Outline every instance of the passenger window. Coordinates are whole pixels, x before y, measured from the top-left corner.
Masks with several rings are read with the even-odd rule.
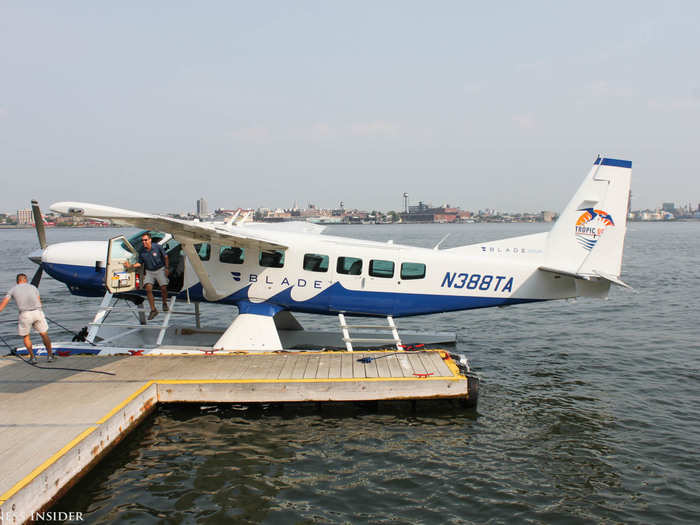
[[[198,253],[200,260],[204,261],[208,261],[210,259],[211,251],[211,247],[209,243],[203,243],[199,244],[195,244],[194,247],[195,251]]]
[[[362,271],[362,259],[351,257],[338,257],[336,270],[338,274],[356,275],[360,275]]]
[[[327,272],[329,267],[329,258],[327,255],[315,254],[305,254],[303,261],[303,269],[308,271],[319,272]]]
[[[244,248],[225,246],[221,246],[220,251],[219,258],[220,262],[231,264],[244,264]]]
[[[426,265],[421,263],[415,263],[407,262],[401,264],[401,279],[404,280],[417,279],[421,279],[425,277],[426,269]]]
[[[393,277],[394,273],[394,262],[390,261],[382,260],[371,260],[369,267],[369,275],[374,277],[389,278]]]
[[[282,268],[284,265],[284,252],[279,250],[274,250],[270,251],[261,251],[259,261],[260,266],[267,267],[278,268]]]

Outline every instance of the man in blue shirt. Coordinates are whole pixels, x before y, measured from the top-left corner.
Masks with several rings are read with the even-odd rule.
[[[157,281],[161,291],[164,311],[168,311],[168,293],[167,286],[169,282],[169,265],[168,256],[165,252],[160,244],[153,245],[151,235],[146,231],[141,238],[143,246],[140,252],[138,262],[131,265],[127,262],[124,263],[125,269],[130,267],[137,268],[143,266],[145,269],[145,274],[144,283],[151,311],[148,318],[150,321],[159,313],[155,306],[152,288]]]

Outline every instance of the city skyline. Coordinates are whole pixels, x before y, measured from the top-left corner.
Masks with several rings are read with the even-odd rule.
[[[383,209],[356,207],[345,207],[341,200],[336,207],[324,208],[308,202],[306,206],[298,206],[296,199],[291,207],[270,207],[264,206],[255,208],[242,206],[210,209],[206,197],[200,197],[195,201],[193,210],[169,210],[163,213],[167,215],[184,217],[203,218],[223,215],[244,214],[249,211],[257,215],[270,217],[280,213],[301,212],[289,217],[298,217],[294,220],[305,217],[337,215],[335,212],[341,211],[343,215],[361,214],[370,215],[376,213],[384,216],[394,214],[397,218],[405,213],[402,209]],[[436,205],[419,201],[417,205],[411,204],[404,192],[404,204],[411,214],[419,214],[425,212],[440,214],[439,208],[443,208],[447,214],[458,215],[463,218],[493,216],[529,217],[540,216],[547,222],[558,215],[558,210],[504,210],[485,207],[474,210],[467,210],[447,204]],[[700,203],[665,201],[652,208],[635,208],[630,206],[630,218],[653,217],[655,213],[662,220],[665,214],[671,217],[675,216],[700,218]],[[32,210],[28,208],[17,208],[15,212],[0,212],[0,216],[15,218],[19,224],[33,224]],[[43,210],[42,216],[58,216],[53,211]]]
[[[448,202],[466,208],[562,210],[599,153],[633,161],[633,200],[639,209],[654,207],[658,200],[700,199],[695,150],[700,134],[700,71],[691,67],[700,44],[700,3],[595,2],[578,5],[543,2],[478,6],[449,0],[436,6],[418,2],[293,3],[235,3],[179,4],[162,8],[126,1],[117,7],[78,1],[68,4],[3,2],[0,13],[5,24],[0,36],[0,170],[6,183],[0,202],[2,210],[34,197],[46,205],[63,200],[93,202],[154,212],[189,208],[193,195],[209,194],[211,208],[230,206],[232,202],[282,207],[301,195],[326,208],[337,202],[377,209],[399,209],[403,191],[432,203]]]

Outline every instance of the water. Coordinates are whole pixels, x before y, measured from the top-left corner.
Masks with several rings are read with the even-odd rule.
[[[700,512],[700,472],[696,453],[700,448],[700,348],[696,301],[700,280],[697,245],[700,223],[654,224],[633,223],[627,235],[623,277],[637,292],[614,288],[608,301],[554,302],[431,316],[398,321],[404,328],[459,332],[457,350],[467,354],[482,380],[478,411],[428,407],[414,411],[391,407],[354,406],[290,409],[273,407],[163,406],[52,509],[86,512],[86,523],[643,523],[696,523]],[[543,225],[472,225],[454,225],[333,227],[330,233],[430,246],[451,232],[443,247],[542,231]],[[48,315],[71,328],[80,329],[99,300],[70,298],[64,286],[45,277],[40,286]],[[17,271],[34,271],[24,256],[37,247],[33,231],[0,231],[1,279],[9,288]],[[52,230],[48,231],[49,242],[83,238],[108,238],[115,230]],[[300,316],[308,327],[335,329],[336,319]],[[1,324],[2,335],[13,342],[13,324]],[[13,307],[0,320],[14,322]],[[205,311],[220,314],[222,307],[210,306]],[[56,339],[65,335],[51,330]]]

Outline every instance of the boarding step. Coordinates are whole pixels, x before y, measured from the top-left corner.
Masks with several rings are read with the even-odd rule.
[[[162,312],[162,324],[148,324],[146,313],[145,304],[124,306],[116,306],[121,299],[108,292],[103,299],[90,326],[86,340],[93,344],[102,327],[108,327],[125,328],[126,330],[101,341],[103,344],[108,341],[110,342],[141,330],[158,330],[156,346],[161,345],[169,327],[172,315],[195,315],[197,328],[200,326],[200,318],[199,303],[195,303],[195,312],[176,311],[175,307],[177,299],[175,295],[169,298],[167,311]],[[131,311],[138,315],[138,324],[122,322],[109,323],[105,322],[109,313],[115,311]]]
[[[101,306],[98,310],[105,311],[135,311],[133,310],[140,311],[146,311],[145,309],[140,307],[126,306],[111,306],[110,307],[106,307],[102,308]],[[199,314],[196,312],[176,311],[171,309],[170,312],[174,315],[191,315],[195,316]]]
[[[348,352],[353,352],[353,343],[391,344],[395,345],[398,351],[402,349],[402,343],[397,328],[392,316],[386,316],[388,326],[376,325],[367,325],[363,324],[351,325],[347,324],[344,314],[340,313],[338,315],[343,338]],[[365,338],[351,337],[350,333],[350,329],[360,329],[385,330],[392,332],[392,338]]]

